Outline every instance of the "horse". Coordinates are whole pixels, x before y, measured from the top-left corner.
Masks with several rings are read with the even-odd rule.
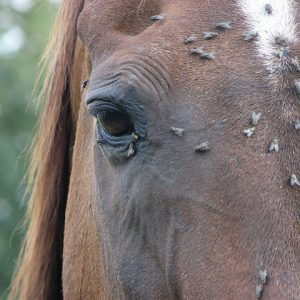
[[[44,57],[45,84],[40,97],[43,106],[31,162],[29,181],[31,196],[27,217],[28,227],[18,266],[11,289],[10,299],[253,299],[299,299],[300,291],[300,198],[300,85],[299,0],[109,0],[64,0],[60,8],[52,36]]]

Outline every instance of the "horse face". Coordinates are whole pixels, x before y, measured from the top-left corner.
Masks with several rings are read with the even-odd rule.
[[[268,213],[260,214],[260,207],[265,195],[273,195],[274,203],[283,196],[281,190],[274,195],[269,172],[260,172],[262,178],[257,178],[257,171],[265,168],[265,156],[257,149],[264,147],[263,136],[258,136],[254,143],[249,144],[246,130],[251,130],[251,114],[256,108],[263,109],[259,104],[270,100],[270,87],[262,80],[265,70],[259,67],[259,62],[253,55],[253,47],[241,38],[245,30],[240,12],[231,1],[128,1],[95,1],[86,6],[80,16],[78,28],[79,34],[90,54],[92,70],[86,97],[87,109],[94,119],[93,154],[97,196],[93,204],[99,231],[104,249],[103,254],[106,274],[109,279],[112,298],[165,299],[181,298],[200,299],[204,298],[251,297],[255,292],[256,276],[265,263],[263,250],[271,245],[264,239],[269,229],[260,230]],[[261,254],[253,253],[253,248],[260,248]]]

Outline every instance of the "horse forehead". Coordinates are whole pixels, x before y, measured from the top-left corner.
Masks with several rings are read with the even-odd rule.
[[[127,33],[130,35],[135,34],[130,32],[130,29],[135,29],[134,25],[142,21],[145,23],[143,27],[151,23],[149,14],[157,12],[161,9],[162,5],[160,0],[130,0],[118,1],[114,0],[110,1],[102,0],[94,0],[84,7],[84,8],[80,15],[78,23],[78,32],[85,38],[98,35],[102,36],[109,32],[120,32]],[[142,17],[147,15],[149,16],[148,20]]]
[[[112,50],[125,41],[133,37],[131,46],[135,43],[136,46],[149,43],[152,37],[158,39],[162,42],[166,40],[176,42],[175,34],[178,36],[185,34],[192,34],[192,31],[199,31],[201,27],[201,23],[206,23],[203,20],[203,10],[208,10],[207,4],[211,1],[207,0],[201,2],[194,0],[178,0],[174,1],[156,0],[128,0],[120,1],[114,0],[110,1],[102,0],[95,0],[85,6],[78,20],[78,33],[85,44],[92,52],[96,50],[99,54],[103,50]],[[151,17],[157,15],[161,15],[164,20],[155,20]],[[131,43],[127,43],[125,49]],[[207,28],[203,25],[203,29]]]

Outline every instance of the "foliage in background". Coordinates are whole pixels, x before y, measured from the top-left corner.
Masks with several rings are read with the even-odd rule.
[[[23,234],[22,223],[28,198],[25,194],[25,185],[23,180],[27,165],[26,151],[33,135],[33,128],[36,121],[37,113],[31,96],[38,67],[38,62],[49,35],[57,7],[57,1],[43,0],[36,1],[32,0],[0,0],[0,299],[5,299],[6,292],[10,282]]]

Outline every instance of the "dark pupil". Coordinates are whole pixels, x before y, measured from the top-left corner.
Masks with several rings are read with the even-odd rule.
[[[124,134],[129,134],[133,132],[133,126],[130,120],[128,115],[124,112],[120,110],[116,109],[106,109],[99,113],[97,117],[99,122],[104,128],[107,131],[112,135],[115,136],[120,136]]]

